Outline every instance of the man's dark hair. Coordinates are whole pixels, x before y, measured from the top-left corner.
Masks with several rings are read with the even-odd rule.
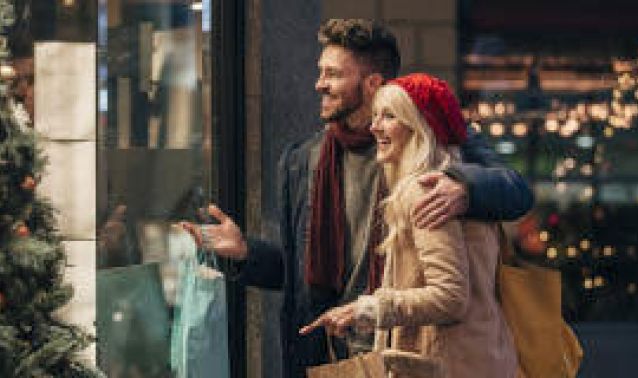
[[[360,62],[367,65],[374,72],[378,72],[387,80],[397,77],[401,63],[400,56],[395,37],[389,30],[377,23],[369,20],[359,19],[330,19],[322,24],[318,33],[318,40],[323,47],[330,45],[337,45],[352,51]]]

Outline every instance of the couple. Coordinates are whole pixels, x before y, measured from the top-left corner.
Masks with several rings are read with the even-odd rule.
[[[319,40],[322,46],[316,90],[321,94],[321,115],[327,126],[304,142],[291,146],[281,156],[279,172],[280,241],[247,240],[233,221],[212,204],[208,211],[221,223],[201,227],[201,243],[221,255],[243,260],[242,275],[247,285],[284,290],[281,326],[284,377],[305,377],[305,368],[328,362],[326,332],[341,335],[351,328],[359,330],[392,329],[390,348],[406,351],[417,360],[434,361],[446,377],[514,377],[517,359],[495,299],[494,282],[498,245],[493,221],[516,219],[530,209],[533,201],[530,190],[518,174],[503,167],[496,156],[479,136],[467,129],[454,96],[444,82],[422,73],[396,78],[401,63],[395,37],[383,27],[367,20],[329,20],[320,27]],[[371,347],[371,338],[349,332],[346,343],[334,338],[339,357]],[[405,376],[420,376],[417,370]]]

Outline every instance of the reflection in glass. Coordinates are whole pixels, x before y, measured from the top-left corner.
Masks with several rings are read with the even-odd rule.
[[[180,220],[203,221],[200,210],[208,201],[211,174],[210,85],[211,70],[208,49],[210,24],[210,6],[203,7],[201,2],[181,0],[166,1],[100,0],[98,19],[98,88],[99,111],[98,154],[98,289],[98,364],[111,377],[164,377],[173,375],[170,368],[170,328],[174,301],[171,296],[175,289],[175,259],[170,259],[172,244],[169,237],[171,225]]]

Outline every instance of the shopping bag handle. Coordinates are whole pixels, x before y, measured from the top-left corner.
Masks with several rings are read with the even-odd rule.
[[[206,251],[202,248],[198,248],[197,253],[197,259],[198,263],[210,266],[217,270],[221,271],[218,255],[213,251],[215,250]]]

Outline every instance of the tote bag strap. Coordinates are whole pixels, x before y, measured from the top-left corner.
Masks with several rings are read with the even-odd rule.
[[[498,243],[499,247],[498,256],[498,261],[496,269],[495,286],[495,291],[496,297],[499,301],[501,300],[500,287],[502,285],[501,278],[501,273],[503,265],[506,265],[506,260],[511,263],[514,263],[515,259],[515,255],[513,251],[513,247],[509,241],[504,229],[502,222],[497,222],[496,225],[498,236]]]
[[[332,340],[332,336],[331,336],[326,333],[326,344],[328,353],[329,361],[330,363],[334,363],[338,361],[338,360],[333,344]]]

